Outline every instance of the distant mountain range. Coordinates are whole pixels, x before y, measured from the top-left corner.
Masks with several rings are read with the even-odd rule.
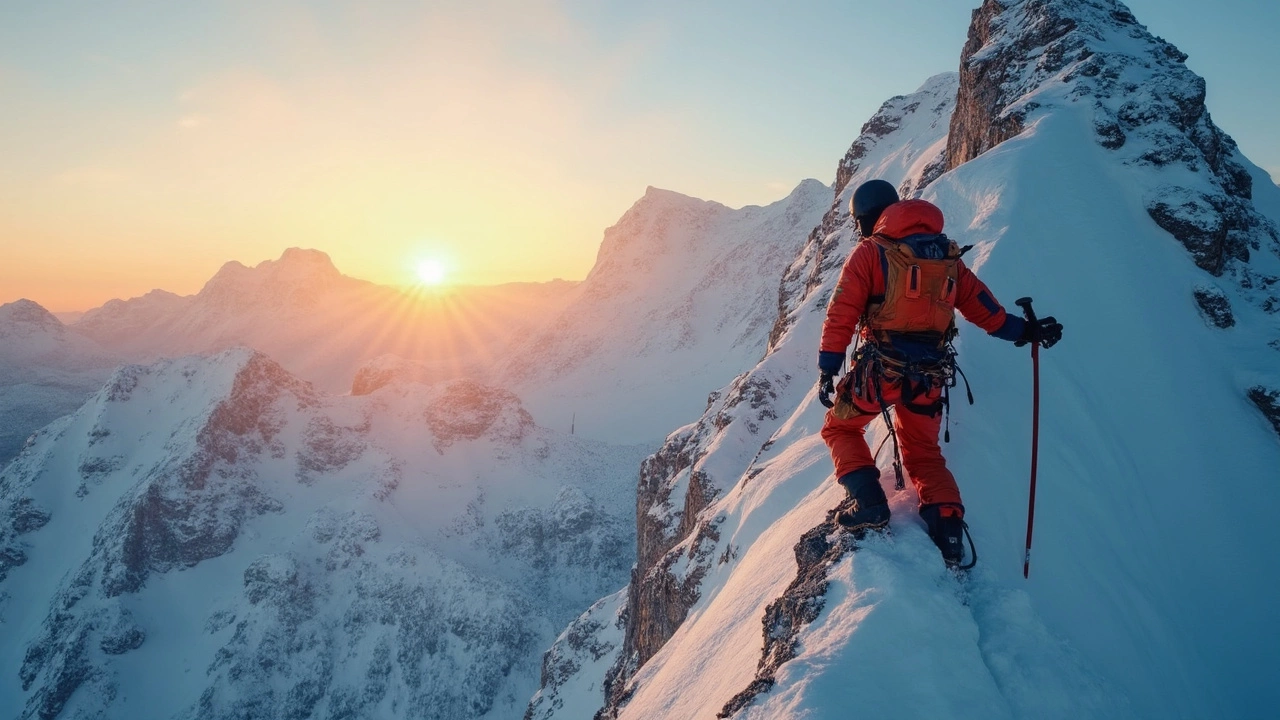
[[[22,451],[0,471],[0,708],[27,719],[419,718],[429,720],[902,717],[998,718],[1269,717],[1280,702],[1274,567],[1280,484],[1280,190],[1208,116],[1205,86],[1174,45],[1153,35],[1118,0],[984,0],[974,13],[959,67],[883,104],[836,163],[833,186],[807,180],[777,204],[737,209],[652,188],[606,233],[595,268],[582,284],[506,286],[419,299],[341,275],[321,252],[295,249],[253,268],[230,262],[194,297],[161,292],[108,304],[67,326],[30,301],[0,309],[0,397],[80,398],[51,422],[0,407],[6,427],[30,426]],[[1065,324],[1064,340],[1040,354],[1039,479],[1031,578],[1023,580],[1032,404],[1030,353],[962,323],[956,347],[977,404],[953,402],[946,456],[961,488],[980,563],[966,576],[948,570],[922,528],[914,490],[893,491],[888,458],[881,460],[893,515],[888,536],[854,539],[835,526],[833,509],[845,500],[819,433],[826,414],[813,395],[820,328],[843,264],[859,239],[847,209],[854,187],[875,177],[939,206],[968,263],[1007,305],[1023,294]],[[878,419],[867,438],[885,439]]]

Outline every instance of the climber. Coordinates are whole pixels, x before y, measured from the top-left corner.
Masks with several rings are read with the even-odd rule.
[[[819,356],[819,396],[829,408],[821,434],[831,451],[837,481],[847,492],[852,505],[837,518],[850,530],[864,531],[886,527],[891,513],[875,461],[864,438],[865,427],[880,414],[889,422],[888,409],[894,409],[890,432],[920,500],[919,513],[948,565],[955,566],[963,561],[964,508],[956,481],[947,468],[939,446],[939,432],[948,388],[955,385],[954,349],[955,310],[993,336],[1020,345],[1035,343],[1047,348],[1060,340],[1063,326],[1050,316],[1033,323],[1006,312],[989,290],[961,261],[962,250],[942,233],[944,218],[939,208],[921,199],[900,201],[894,186],[882,180],[872,180],[857,187],[850,204],[861,239],[844,265],[823,324]],[[860,338],[847,373],[834,385],[856,332]]]

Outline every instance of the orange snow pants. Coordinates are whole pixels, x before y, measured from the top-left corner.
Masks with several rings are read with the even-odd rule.
[[[938,441],[942,412],[929,416],[908,410],[903,404],[901,379],[881,381],[880,395],[885,405],[894,408],[893,421],[905,470],[918,493],[921,504],[944,503],[961,503],[960,493],[954,477],[946,466]],[[832,410],[827,412],[821,435],[831,451],[837,479],[857,469],[875,466],[875,460],[864,437],[865,427],[881,414],[874,387],[865,387],[862,396],[853,395],[852,400],[857,413],[846,419],[838,419]],[[912,400],[913,404],[929,404],[941,398],[942,390],[939,386]],[[852,382],[853,373],[843,377],[837,395],[842,392],[846,383]],[[868,379],[867,386],[875,383],[875,379]]]

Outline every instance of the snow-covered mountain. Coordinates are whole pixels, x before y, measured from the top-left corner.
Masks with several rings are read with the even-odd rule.
[[[1115,0],[987,0],[974,14],[949,123],[926,122],[931,92],[954,78],[936,77],[916,94],[892,100],[867,124],[838,170],[835,203],[782,279],[782,311],[763,361],[719,393],[700,421],[677,431],[642,467],[637,514],[638,563],[627,590],[602,599],[566,630],[544,659],[544,684],[526,718],[635,718],[1018,717],[1264,717],[1280,702],[1272,552],[1280,538],[1271,510],[1280,503],[1280,397],[1279,192],[1208,117],[1203,82],[1183,65],[1184,55],[1148,31]],[[978,404],[954,406],[949,461],[960,482],[981,561],[965,583],[950,575],[923,530],[911,490],[891,495],[893,534],[852,552],[831,521],[843,496],[818,433],[824,415],[812,392],[822,313],[855,236],[846,208],[853,187],[878,176],[941,206],[952,238],[977,245],[969,263],[1007,304],[1022,294],[1066,324],[1065,340],[1042,354],[1041,451],[1034,554],[1029,582],[1021,577],[1030,444],[1031,374],[1027,353],[966,327],[957,346]]]
[[[831,202],[831,189],[816,180],[805,180],[785,199],[763,207],[753,206],[736,209],[653,187],[607,231],[595,264],[570,306],[515,351],[510,361],[499,365],[493,381],[511,384],[542,422],[567,429],[576,414],[578,430],[592,437],[623,442],[659,441],[674,426],[692,419],[705,409],[707,394],[758,361],[777,313],[778,269],[790,261]]]
[[[226,263],[195,296],[182,297],[160,290],[129,300],[115,300],[88,312],[70,328],[135,361],[219,351],[235,346],[248,346],[270,355],[292,373],[332,393],[349,389],[355,370],[370,359],[389,353],[429,367],[437,380],[479,375],[479,369],[503,355],[506,348],[563,307],[571,297],[577,284],[563,281],[457,288],[439,294],[428,290],[412,293],[344,276],[322,251],[289,248],[278,260],[266,261],[251,268],[234,261]]]
[[[15,455],[32,432],[58,417],[76,409],[105,382],[118,359],[92,341],[70,332],[55,316],[33,301],[19,300],[0,306],[0,468]]]
[[[235,348],[216,355],[121,367],[84,408],[47,426],[0,476],[0,704],[6,718],[81,718],[398,717],[454,719],[517,717],[537,685],[537,659],[559,629],[598,596],[622,586],[633,559],[630,489],[642,451],[562,435],[537,427],[513,394],[464,380],[432,386],[390,380],[366,396],[330,396],[293,377],[263,354]]]

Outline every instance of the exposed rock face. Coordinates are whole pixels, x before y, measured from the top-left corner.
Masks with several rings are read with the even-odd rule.
[[[425,419],[436,440],[437,448],[443,448],[458,440],[474,440],[488,434],[512,444],[518,442],[533,429],[533,419],[521,406],[519,398],[508,391],[490,387],[468,380],[458,380],[447,384],[444,394],[425,411]]]
[[[1280,436],[1280,390],[1270,389],[1263,386],[1255,386],[1248,389],[1247,396],[1252,400],[1275,430]]]
[[[895,159],[919,171],[906,173],[906,178],[898,189],[901,197],[917,197],[945,168],[946,148],[943,142],[956,98],[959,77],[953,73],[945,73],[932,78],[914,93],[888,99],[864,126],[848,151],[838,164],[834,186],[835,198],[819,224],[810,233],[804,246],[783,275],[778,291],[778,314],[769,335],[768,348],[773,349],[794,322],[794,311],[846,259],[848,252],[840,243],[849,241],[849,235],[837,232],[850,226],[849,203],[856,185],[850,185],[853,178],[860,177],[862,181],[884,174],[883,170],[902,175],[901,170],[886,168]]]
[[[125,499],[95,538],[95,545],[103,549],[101,585],[107,598],[139,590],[150,574],[190,566],[227,552],[246,519],[281,509],[280,502],[264,495],[254,482],[254,475],[247,467],[255,455],[283,451],[275,438],[286,421],[278,405],[285,393],[302,406],[316,403],[316,396],[307,385],[296,380],[264,355],[252,353],[235,377],[229,396],[216,406],[196,438],[195,452],[175,462],[167,462],[155,467],[137,495]]]
[[[0,693],[22,718],[120,717],[141,701],[157,716],[211,720],[251,717],[371,717],[391,714],[440,720],[516,716],[534,688],[539,652],[582,607],[626,582],[634,543],[623,492],[642,451],[559,437],[535,426],[514,395],[465,381],[437,387],[411,383],[368,397],[323,396],[259,353],[242,349],[120,369],[85,408],[39,431],[22,455],[0,472],[0,621],[7,631],[3,662],[19,668],[16,677],[0,678]],[[150,667],[147,678],[125,669]],[[184,656],[168,664],[177,645]]]
[[[762,363],[710,397],[701,420],[670,435],[662,448],[643,463],[637,501],[637,562],[619,619],[625,628],[615,661],[604,679],[604,706],[595,716],[601,720],[616,718],[636,689],[631,683],[636,672],[672,637],[701,595],[700,585],[713,564],[728,561],[732,551],[721,547],[720,518],[706,511],[728,488],[750,472],[751,459],[714,458],[716,448],[728,446],[769,447],[768,439],[782,421],[776,407],[781,398],[805,391],[790,374],[778,370],[770,358],[798,322],[811,322],[821,310],[856,236],[847,207],[856,183],[875,177],[902,178],[901,187],[920,190],[941,157],[956,85],[956,75],[946,74],[930,79],[918,92],[887,101],[838,166],[835,200],[781,280],[778,303],[779,313],[771,332],[768,351]],[[535,698],[535,705],[544,713],[549,701]],[[545,688],[540,697],[555,697],[555,688]]]
[[[1259,268],[1275,266],[1274,257],[1280,257],[1280,229],[1253,205],[1253,180],[1234,141],[1214,124],[1205,106],[1206,83],[1183,64],[1188,56],[1166,41],[1151,34],[1118,0],[986,0],[975,12],[961,61],[961,83],[947,146],[947,168],[955,168],[1023,131],[1030,118],[1057,105],[1086,103],[1091,107],[1097,143],[1114,152],[1122,163],[1154,170],[1163,181],[1148,194],[1145,207],[1153,222],[1183,244],[1196,265],[1211,275],[1233,280],[1232,295],[1271,314],[1280,313],[1280,274]],[[1231,299],[1224,291],[1193,290],[1199,307],[1208,321],[1223,329],[1235,326]],[[1251,262],[1259,251],[1274,256],[1265,264]]]
[[[962,51],[960,69],[962,82],[948,138],[946,170],[950,170],[974,158],[1005,140],[1021,132],[1023,115],[1018,113],[1006,114],[1006,100],[1002,87],[1005,81],[1003,74],[1004,64],[992,67],[985,62],[974,62],[974,57],[992,38],[994,21],[1005,8],[997,2],[984,2],[980,8],[974,10],[967,41]]]
[[[357,370],[353,379],[351,390],[352,395],[368,395],[394,382],[429,382],[434,379],[429,369],[422,365],[393,355],[384,355],[373,359],[363,365]]]
[[[226,397],[210,410],[188,453],[163,458],[151,468],[140,469],[141,482],[117,501],[93,539],[93,552],[70,581],[61,588],[43,625],[40,637],[29,646],[21,670],[23,690],[35,690],[27,704],[27,713],[44,718],[55,718],[82,683],[93,681],[98,692],[112,692],[108,674],[94,658],[94,644],[108,655],[120,655],[142,646],[145,634],[130,617],[126,605],[113,599],[138,591],[152,574],[192,566],[228,552],[245,522],[264,513],[280,511],[281,504],[258,489],[253,464],[255,456],[272,453],[283,420],[278,404],[285,394],[302,406],[315,401],[312,391],[263,355],[245,353]],[[150,368],[131,366],[122,368],[102,392],[104,403],[126,403]],[[48,513],[21,509],[30,499],[19,496],[11,525],[16,535],[48,523]],[[86,612],[72,612],[72,608],[92,596],[99,607]]]
[[[829,512],[824,522],[804,534],[794,547],[798,569],[796,578],[782,596],[769,605],[762,619],[764,645],[755,680],[745,689],[729,700],[718,714],[717,718],[730,718],[750,704],[756,696],[771,689],[776,682],[775,675],[781,665],[796,657],[799,632],[818,618],[825,604],[828,569],[856,547],[858,541],[839,526],[834,518],[852,503],[845,503]]]
[[[1241,165],[1236,143],[1213,123],[1205,106],[1205,82],[1185,66],[1186,54],[1150,32],[1117,0],[986,0],[975,13],[961,61],[961,83],[947,147],[947,169],[955,168],[1021,132],[1032,115],[1062,102],[1091,104],[1097,141],[1130,165],[1186,170],[1183,174],[1169,173],[1170,181],[1148,197],[1147,210],[1154,222],[1184,244],[1198,266],[1215,276],[1232,275],[1254,303],[1276,313],[1280,300],[1269,289],[1277,278],[1254,274],[1244,265],[1259,249],[1280,254],[1280,231],[1252,206],[1252,175]],[[1049,92],[1057,82],[1068,91]],[[1183,184],[1189,172],[1197,184]]]
[[[670,639],[700,596],[699,585],[715,558],[719,519],[704,517],[704,512],[737,476],[718,476],[702,463],[715,440],[738,434],[756,436],[761,430],[761,423],[778,420],[771,403],[776,399],[776,387],[789,385],[790,377],[769,379],[765,371],[739,377],[724,393],[717,394],[702,420],[671,435],[664,446],[642,464],[637,503],[637,563],[627,590],[625,633],[618,659],[605,678],[606,706],[596,717],[613,719],[629,697],[628,680]]]
[[[1210,324],[1223,329],[1232,327],[1236,324],[1229,300],[1220,289],[1209,286],[1199,286],[1194,291],[1194,296],[1203,316]]]
[[[585,717],[595,712],[602,703],[605,695],[594,684],[587,688],[580,687],[584,682],[593,683],[589,667],[614,667],[621,648],[626,622],[625,606],[627,591],[623,590],[600,600],[567,627],[544,656],[541,677],[541,688],[531,701],[523,720],[548,720],[553,717]],[[566,708],[566,701],[579,703],[578,712]],[[591,707],[580,707],[585,700]],[[593,704],[590,699],[594,695],[598,699]],[[604,676],[603,670],[595,676]]]

